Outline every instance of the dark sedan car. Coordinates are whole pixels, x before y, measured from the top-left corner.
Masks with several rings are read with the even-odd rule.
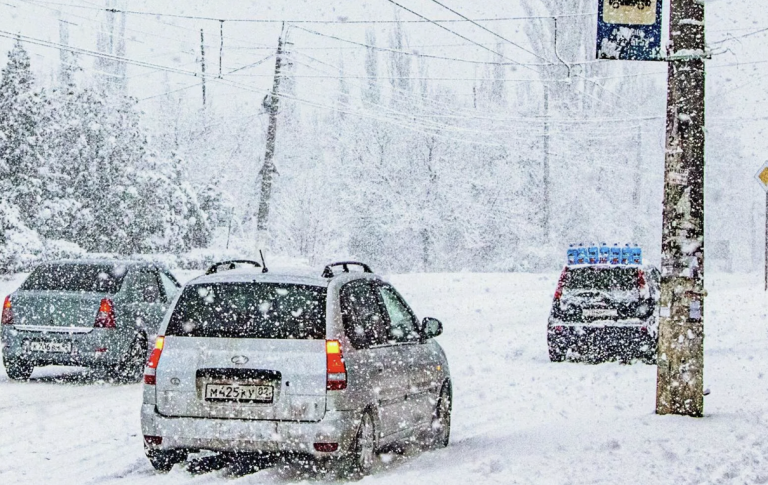
[[[598,361],[616,358],[627,361],[637,357],[651,363],[656,361],[658,330],[657,310],[660,294],[660,273],[655,267],[636,265],[569,265],[564,268],[559,280],[548,323],[548,342],[550,361],[564,361],[569,354]]]

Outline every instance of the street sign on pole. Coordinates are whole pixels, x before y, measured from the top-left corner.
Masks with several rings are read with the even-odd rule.
[[[766,211],[765,234],[765,291],[768,291],[768,162],[766,162],[755,175],[756,179],[766,193]]]
[[[662,0],[598,0],[597,59],[633,60],[654,61],[663,60],[662,45]]]

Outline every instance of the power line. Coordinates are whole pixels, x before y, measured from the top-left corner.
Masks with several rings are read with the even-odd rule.
[[[467,21],[487,32],[504,41],[538,58],[547,62],[549,60],[529,50],[491,30],[451,8],[436,0],[431,1],[436,4]]]
[[[417,117],[452,119],[471,120],[480,120],[505,123],[513,122],[528,123],[536,123],[541,122],[582,124],[591,122],[602,123],[633,122],[664,119],[664,116],[650,116],[627,118],[579,118],[559,119],[540,117],[502,117],[478,116],[477,111],[464,109],[433,99],[419,96],[402,89],[388,86],[394,90],[403,93],[403,97],[417,101],[428,102],[436,109],[442,109],[454,114],[446,115],[429,114],[425,115],[397,112],[399,114],[404,114],[410,117]],[[341,68],[325,62],[304,53],[292,51],[339,72]],[[298,60],[292,59],[293,61],[318,72],[324,72]],[[392,111],[390,107],[382,106],[385,111]],[[368,87],[358,82],[357,86],[363,88]]]
[[[511,61],[515,64],[533,70],[532,68],[513,59],[508,58],[502,54],[495,51],[483,45],[468,38],[463,35],[448,28],[404,6],[392,0],[387,0],[387,1],[400,8],[426,21],[427,21],[448,32],[489,52],[501,58]]]
[[[191,71],[149,63],[124,57],[98,52],[57,43],[16,33],[0,30],[0,37],[12,39],[18,39],[31,44],[47,47],[66,50],[70,52],[78,53],[120,62],[124,62],[127,64],[174,73],[194,76],[199,77],[198,73]]]
[[[505,63],[489,61],[481,61],[425,54],[417,53],[377,46],[367,44],[338,37],[334,35],[321,33],[316,31],[297,26],[293,26],[293,28],[304,31],[311,34],[336,40],[384,52],[393,53],[417,57],[443,60],[473,64],[488,65],[514,65],[511,63]],[[513,64],[520,64],[516,62]]]
[[[517,65],[526,67],[547,66],[554,66],[559,64],[550,62],[544,63],[521,63],[516,61],[512,62],[482,61],[435,55],[412,52],[389,48],[368,44],[339,37],[335,35],[322,33],[317,31],[298,26],[292,26],[292,28],[322,37],[328,38],[357,46],[361,48],[368,48],[384,52],[394,53],[416,57],[426,58],[481,65],[495,65],[506,66]],[[571,63],[572,66],[590,64],[610,62],[603,60],[590,60],[588,61],[579,61]],[[460,44],[460,46],[468,46],[477,47],[477,43],[470,41],[470,44]],[[318,49],[331,50],[335,48],[326,48],[312,47],[308,49]],[[445,45],[448,47],[457,45]],[[481,47],[488,49],[485,45]]]
[[[193,88],[201,86],[202,82],[197,83],[169,91],[146,97],[138,100],[140,102],[171,94]],[[228,76],[236,72],[258,66],[259,65],[275,56],[272,54],[263,59],[255,63],[240,67],[230,71],[223,75]]]
[[[256,23],[315,24],[385,24],[408,23],[457,23],[466,22],[467,20],[448,19],[432,20],[412,20],[408,21],[390,20],[352,20],[341,18],[334,20],[306,19],[267,19],[245,18],[225,18],[174,14],[109,8],[91,7],[79,5],[73,5],[57,2],[41,1],[41,3],[93,10],[136,15],[210,21],[221,22]],[[548,19],[553,17],[547,16],[506,17],[473,19],[472,22],[492,22],[525,20]],[[580,17],[597,15],[597,12],[584,12],[586,13],[564,14],[555,15],[559,17]]]

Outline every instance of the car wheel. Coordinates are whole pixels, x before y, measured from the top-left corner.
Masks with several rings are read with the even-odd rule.
[[[136,381],[141,379],[147,355],[147,339],[142,335],[138,335],[133,341],[129,350],[123,361],[116,365],[114,369],[115,376],[119,379],[123,379],[127,381]]]
[[[567,351],[563,349],[559,346],[550,342],[548,346],[549,353],[549,357],[551,362],[561,362],[565,361],[566,357]]]
[[[444,448],[449,446],[451,426],[452,400],[452,394],[450,385],[446,382],[442,387],[441,392],[432,415],[432,421],[431,426],[432,434],[431,447],[434,449]]]
[[[370,413],[366,411],[362,417],[351,451],[346,461],[345,474],[351,478],[355,478],[359,479],[370,474],[375,460],[377,443],[374,423]]]
[[[18,359],[11,359],[9,358],[4,361],[6,372],[9,378],[16,381],[28,381],[34,369],[33,365],[22,360]]]
[[[154,469],[160,472],[166,473],[170,471],[173,467],[175,465],[186,461],[188,454],[186,451],[180,450],[147,450],[146,455]]]
[[[642,359],[645,364],[652,365],[656,365],[657,363],[657,353],[654,348],[654,351],[650,352],[646,352],[643,356]]]

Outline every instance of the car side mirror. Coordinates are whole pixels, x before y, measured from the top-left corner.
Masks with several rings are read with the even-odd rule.
[[[159,293],[157,287],[148,286],[143,289],[142,294],[144,302],[149,303],[154,303],[158,301],[159,297]]]
[[[443,333],[443,325],[438,319],[428,317],[423,320],[422,326],[424,335],[426,339],[433,338],[439,336]]]

